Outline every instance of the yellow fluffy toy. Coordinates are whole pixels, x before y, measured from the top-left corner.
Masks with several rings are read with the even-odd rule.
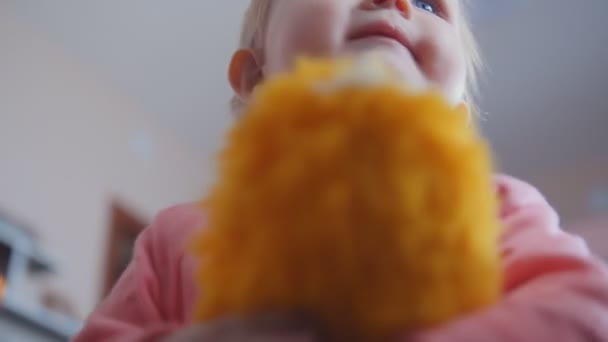
[[[205,321],[226,316],[303,312],[318,318],[338,340],[347,335],[370,341],[432,327],[494,303],[500,294],[501,279],[497,241],[499,230],[490,156],[486,144],[471,124],[466,110],[452,108],[438,93],[410,91],[391,77],[391,70],[375,62],[360,63],[330,60],[302,60],[292,72],[272,78],[259,87],[242,116],[229,134],[227,144],[221,155],[218,180],[203,204],[210,214],[209,224],[195,247],[202,261],[198,279],[202,295],[198,304],[197,319]]]

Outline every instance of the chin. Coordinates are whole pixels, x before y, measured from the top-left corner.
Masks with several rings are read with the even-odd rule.
[[[411,52],[401,46],[395,46],[394,44],[376,45],[369,46],[366,44],[354,44],[347,49],[344,55],[348,57],[371,56],[377,58],[396,71],[398,78],[403,79],[403,83],[410,85],[414,88],[422,90],[429,88],[429,82],[420,69],[416,60]]]
[[[397,54],[387,51],[377,50],[376,53],[379,58],[390,67],[394,69],[403,83],[408,85],[417,90],[425,90],[429,88],[429,82],[423,74],[417,64],[412,58],[407,56],[405,57],[401,54]]]

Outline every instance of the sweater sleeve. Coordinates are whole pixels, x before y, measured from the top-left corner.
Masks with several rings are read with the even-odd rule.
[[[201,224],[201,215],[193,205],[182,205],[165,210],[158,215],[152,224],[142,232],[136,241],[132,260],[108,296],[88,318],[82,330],[72,341],[77,342],[147,342],[156,341],[182,327],[186,324],[185,307],[178,305],[187,297],[192,297],[193,293],[183,293],[184,289],[179,280],[183,277],[184,242]]]
[[[497,180],[499,194],[502,201],[501,216],[506,229],[501,241],[505,268],[505,295],[502,301],[493,307],[416,336],[413,340],[419,342],[517,341],[522,342],[555,341],[574,342],[608,341],[608,274],[606,266],[592,255],[582,239],[560,230],[557,215],[538,191],[527,184],[506,176],[500,176]]]

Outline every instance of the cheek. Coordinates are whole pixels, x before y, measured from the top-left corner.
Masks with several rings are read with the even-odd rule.
[[[288,0],[277,3],[276,7],[273,11],[269,25],[266,43],[264,68],[267,75],[284,71],[290,68],[295,58],[302,55],[309,56],[327,56],[335,54],[340,46],[348,18],[348,11],[344,10],[340,1],[317,0],[297,1]]]
[[[453,29],[441,28],[436,27],[425,31],[416,48],[419,61],[422,71],[431,83],[443,90],[450,99],[458,102],[463,97],[466,74],[466,65],[464,55],[464,48],[459,35],[455,33]]]

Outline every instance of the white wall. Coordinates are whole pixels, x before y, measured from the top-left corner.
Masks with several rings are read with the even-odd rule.
[[[537,172],[526,174],[525,180],[538,187],[560,214],[564,226],[577,225],[578,222],[608,216],[608,209],[603,205],[594,209],[591,198],[594,190],[608,192],[608,162],[599,158],[582,163],[572,163],[558,167],[537,168]]]
[[[587,243],[594,253],[608,262],[608,215],[591,220],[585,220],[575,223],[570,227],[572,231],[581,236],[587,241]]]
[[[108,210],[111,198],[119,198],[147,221],[160,209],[178,202],[194,200],[200,196],[207,181],[205,159],[149,120],[147,115],[131,102],[100,82],[87,66],[80,64],[42,32],[30,26],[0,5],[0,123],[0,208],[30,224],[40,235],[45,247],[60,260],[61,271],[55,285],[70,297],[81,315],[88,313],[95,305],[101,290],[109,214]],[[141,159],[129,149],[130,141],[134,134],[149,138],[152,145],[144,144]]]

